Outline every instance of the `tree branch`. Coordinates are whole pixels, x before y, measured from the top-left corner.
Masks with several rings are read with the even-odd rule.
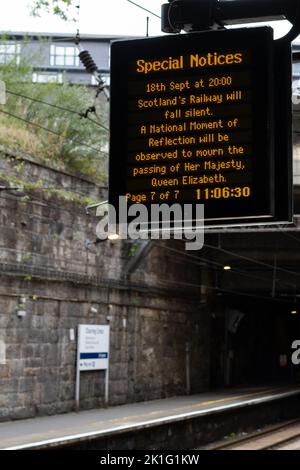
[[[44,13],[49,13],[57,16],[63,20],[67,21],[71,20],[73,21],[76,19],[70,14],[70,9],[74,4],[75,0],[31,0],[31,15],[39,17]]]

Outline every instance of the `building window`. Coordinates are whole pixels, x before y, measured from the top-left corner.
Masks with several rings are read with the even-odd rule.
[[[21,46],[20,44],[12,43],[8,43],[6,44],[0,44],[0,64],[4,64],[9,62],[13,60],[15,60],[18,65],[20,64],[20,58]]]
[[[63,76],[61,73],[41,72],[34,72],[32,78],[33,83],[63,83]]]
[[[50,62],[50,66],[71,67],[79,67],[79,60],[78,51],[76,47],[70,46],[61,46],[51,45]]]

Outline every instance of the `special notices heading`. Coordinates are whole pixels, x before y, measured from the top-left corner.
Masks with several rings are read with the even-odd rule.
[[[171,71],[187,69],[192,69],[206,67],[224,66],[245,63],[246,58],[244,53],[240,52],[223,54],[215,52],[213,53],[207,53],[206,55],[194,54],[190,54],[187,56],[182,55],[175,57],[170,56],[159,60],[147,61],[143,59],[138,59],[136,62],[136,72],[147,75],[147,74],[152,72]]]

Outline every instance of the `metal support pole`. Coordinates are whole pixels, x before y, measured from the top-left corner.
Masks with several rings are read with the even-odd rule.
[[[190,344],[187,340],[185,349],[186,353],[186,394],[189,395],[190,395]]]
[[[108,359],[107,368],[105,372],[105,405],[108,406],[109,402],[109,382],[110,364],[110,328],[109,326],[108,341]]]
[[[80,346],[79,348],[80,342],[80,337],[79,339],[80,333],[80,329],[78,325],[77,333],[78,337],[77,338],[77,352],[76,371],[76,376],[75,395],[75,408],[77,413],[79,412],[80,406],[80,366],[79,368],[80,360]]]
[[[80,407],[80,374],[79,367],[77,367],[76,376],[76,394],[75,398],[76,404],[76,411],[78,414]]]
[[[109,365],[108,368],[105,372],[105,405],[108,405],[109,401]]]

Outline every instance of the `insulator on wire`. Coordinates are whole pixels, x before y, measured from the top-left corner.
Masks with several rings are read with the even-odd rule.
[[[98,68],[96,64],[90,54],[89,51],[84,50],[79,53],[79,57],[81,61],[85,67],[88,72],[92,74],[98,71]]]

